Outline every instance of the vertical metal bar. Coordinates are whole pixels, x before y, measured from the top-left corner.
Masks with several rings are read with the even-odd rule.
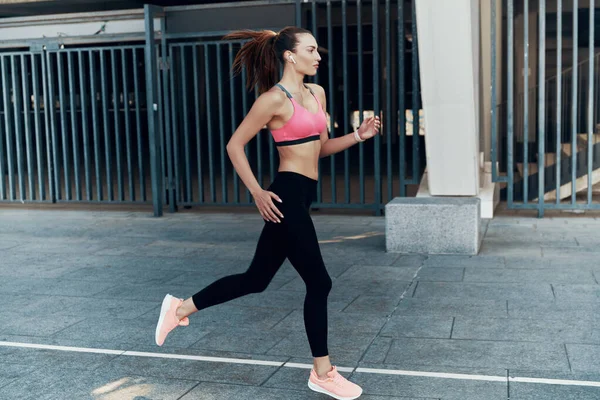
[[[571,183],[571,203],[576,204],[576,190],[577,168],[577,127],[578,95],[577,91],[578,75],[578,14],[578,0],[573,0],[572,25],[573,23],[573,44],[572,49],[573,53],[572,66],[572,87],[571,110],[571,163],[572,172]]]
[[[69,109],[71,117],[71,132],[72,138],[73,158],[74,168],[75,190],[76,199],[80,201],[82,200],[80,183],[79,164],[79,142],[78,138],[79,136],[76,119],[77,115],[77,109],[75,101],[75,91],[73,65],[72,59],[73,51],[67,52],[68,70],[69,82],[70,104]]]
[[[329,137],[335,138],[335,88],[336,86],[334,80],[334,64],[333,37],[332,14],[332,9],[331,0],[327,0],[327,22],[328,40],[329,62],[328,69],[329,91],[329,99],[326,104],[329,104],[330,124],[330,130]],[[331,201],[333,204],[337,203],[336,172],[335,157],[333,153],[330,157],[331,192]]]
[[[123,102],[124,116],[126,148],[128,182],[129,190],[129,199],[134,202],[136,198],[135,194],[133,160],[132,161],[131,142],[130,122],[129,109],[129,96],[126,61],[127,57],[126,50],[122,48],[121,51],[122,86],[123,90]],[[135,49],[131,50],[135,52]]]
[[[311,4],[311,8],[312,32],[315,39],[318,44],[318,35],[317,14],[317,0],[312,0]],[[319,82],[319,78],[318,74],[317,74],[312,77],[312,81],[316,84],[320,83]],[[331,54],[331,49],[328,49],[330,53],[328,54]]]
[[[374,116],[380,116],[380,80],[379,82],[380,72],[379,59],[380,59],[379,36],[378,28],[379,26],[379,0],[373,0],[372,7],[373,21],[372,25],[373,33],[373,89],[374,93],[373,106]],[[380,135],[376,135],[374,139],[374,162],[375,202],[375,211],[378,216],[382,214],[381,205],[381,156],[380,152],[381,148],[381,139]]]
[[[420,126],[419,109],[419,50],[417,32],[417,10],[414,0],[412,3],[412,84],[412,110],[413,116],[412,153],[412,181],[415,185],[419,183],[419,142],[421,139],[419,135]]]
[[[222,87],[222,71],[221,48],[221,44],[216,44],[217,66],[217,81],[218,93],[219,123],[219,130],[220,152],[219,150],[221,165],[221,170],[222,202],[227,203],[228,199],[227,192],[227,173],[225,159],[226,157],[224,133],[224,111],[222,105],[223,90]]]
[[[386,135],[386,148],[387,152],[386,156],[387,164],[387,196],[386,203],[392,200],[393,196],[392,154],[392,103],[392,96],[391,89],[392,85],[391,72],[392,71],[391,60],[392,55],[391,46],[392,37],[391,32],[391,17],[390,0],[385,0],[385,32],[386,54],[386,70],[384,75],[385,79],[386,97],[385,126]]]
[[[10,195],[9,200],[16,200],[14,176],[14,156],[12,143],[13,133],[10,108],[11,110],[10,91],[10,82],[8,79],[7,67],[9,56],[0,56],[2,63],[1,69],[3,82],[3,95],[5,107],[5,112],[4,116],[5,122],[6,150],[8,167],[9,189]]]
[[[79,50],[78,57],[80,100],[82,113],[82,125],[83,147],[85,181],[86,193],[86,198],[89,202],[93,197],[90,173],[89,141],[88,122],[87,95],[86,86],[87,88],[88,82],[83,61],[85,52]]]
[[[166,158],[168,177],[167,187],[169,208],[169,212],[175,213],[175,202],[174,181],[173,148],[172,143],[175,132],[171,130],[171,108],[176,99],[170,99],[172,82],[173,69],[171,53],[173,52],[172,46],[167,46],[166,37],[162,34],[161,44],[163,67],[163,83],[164,87],[163,94],[164,98],[163,102],[166,152]],[[176,119],[175,114],[172,119]]]
[[[205,76],[206,89],[207,125],[208,127],[207,132],[207,136],[209,152],[209,168],[210,190],[211,202],[216,202],[214,167],[212,135],[213,130],[212,127],[212,113],[210,83],[211,82],[209,70],[210,67],[208,51],[208,45],[204,45]]]
[[[35,172],[33,161],[32,137],[30,116],[31,112],[30,105],[31,107],[31,98],[30,91],[29,74],[26,61],[25,54],[21,54],[21,71],[22,79],[23,113],[26,145],[27,167],[29,200],[36,200],[34,180]],[[33,58],[34,54],[30,54],[29,57]]]
[[[160,72],[161,68],[164,68],[162,61],[163,53],[162,44],[156,44],[157,62],[157,89],[156,93],[157,105],[157,123],[159,127],[158,139],[159,147],[158,145],[159,174],[160,193],[162,198],[163,203],[167,201],[168,194],[165,188],[167,169],[165,143],[165,135],[164,114],[166,106],[163,101],[164,97],[163,93],[164,85],[164,81]],[[165,32],[165,17],[160,17],[160,32]],[[138,148],[142,145],[139,143]],[[141,195],[145,197],[145,193]]]
[[[57,142],[56,112],[55,108],[54,85],[51,53],[46,53],[46,63],[42,66],[47,65],[48,73],[43,74],[44,79],[47,75],[48,87],[48,94],[45,108],[50,118],[49,124],[51,128],[47,130],[47,143],[51,143],[51,155],[49,148],[48,161],[49,183],[52,201],[54,202],[61,197],[61,190],[59,168]],[[48,115],[45,117],[48,121]]]
[[[22,141],[23,131],[23,127],[21,121],[21,98],[18,94],[22,91],[19,87],[19,80],[17,79],[18,73],[18,66],[16,62],[16,55],[11,55],[12,89],[13,87],[14,101],[13,107],[15,127],[15,145],[17,164],[19,191],[20,200],[22,201],[26,199],[24,174],[23,169],[23,145]]]
[[[243,68],[240,75],[242,79],[241,90],[242,88],[242,102],[243,112],[245,116],[248,111],[248,107],[247,98],[248,94],[246,92],[246,72],[245,68]],[[251,194],[247,187],[246,189],[246,195],[247,203],[251,203]],[[245,155],[249,161],[250,156],[249,151],[249,147],[247,144],[245,147]]]
[[[528,202],[528,188],[529,166],[529,90],[530,92],[529,84],[529,0],[524,0],[523,17],[524,15],[524,64],[523,74],[524,84],[524,98],[523,141],[523,201],[526,205]]]
[[[562,54],[562,0],[557,0],[557,59],[557,85],[556,92],[557,100],[556,113],[557,117],[556,126],[556,204],[560,203],[561,171],[562,139],[561,125],[562,111]]]
[[[182,82],[181,90],[182,88],[183,128],[184,139],[183,137],[185,164],[185,172],[186,202],[191,202],[192,198],[191,167],[189,143],[189,118],[187,96],[187,91],[188,87],[187,82],[187,73],[185,55],[185,46],[182,46],[180,53],[180,70]]]
[[[180,202],[182,194],[180,190],[180,179],[179,172],[180,168],[179,157],[180,152],[179,139],[179,116],[177,109],[179,99],[176,85],[177,81],[176,76],[176,68],[175,64],[176,58],[176,49],[181,50],[181,46],[170,45],[169,47],[171,54],[170,60],[171,62],[170,78],[171,100],[170,105],[172,109],[172,145],[173,165],[174,173],[171,190],[174,191],[174,202]],[[169,105],[169,103],[165,103],[165,107]]]
[[[38,84],[39,82],[37,66],[37,54],[32,54],[31,57],[32,85],[34,102],[33,103],[34,123],[36,150],[37,170],[37,174],[39,190],[39,200],[46,200],[45,190],[44,169],[42,159],[42,139],[41,132],[40,109],[40,96],[38,90]],[[0,181],[3,181],[4,174],[0,171],[1,176]],[[35,199],[35,190],[32,199]],[[42,94],[46,91],[42,88]],[[46,108],[46,104],[44,101],[44,108]],[[3,198],[2,194],[0,194],[0,198]],[[2,152],[1,147],[0,152]]]
[[[106,180],[108,201],[113,201],[114,199],[113,194],[111,158],[110,144],[110,140],[108,126],[108,112],[109,108],[108,101],[108,96],[106,92],[106,87],[107,85],[106,80],[105,51],[100,49],[101,82],[102,113],[103,115],[104,141],[105,145],[106,175]]]
[[[5,132],[4,125],[0,122],[0,200],[5,200],[6,198],[5,194],[6,190],[5,177],[8,172],[4,170],[5,160],[5,153],[8,157],[8,151],[5,151],[4,144],[4,138],[8,136],[8,131]],[[5,115],[8,113],[8,107],[2,96],[2,110]],[[0,86],[2,89],[3,94],[6,90],[3,78],[0,82]],[[4,62],[4,57],[0,54],[0,64],[3,68]]]
[[[343,102],[344,106],[343,113],[343,132],[345,133],[350,131],[348,127],[349,109],[348,107],[349,103],[348,93],[349,95],[348,80],[348,41],[347,6],[347,0],[342,0],[342,45],[343,77]],[[350,205],[351,199],[351,193],[350,164],[349,159],[350,151],[346,150],[344,153],[344,176],[345,198],[345,203]]]
[[[406,145],[406,130],[405,107],[405,97],[406,93],[405,80],[405,37],[404,14],[404,0],[398,0],[398,83],[398,118],[399,122],[398,126],[399,146],[399,175],[400,197],[406,197],[406,153],[405,149]]]
[[[358,125],[362,124],[363,119],[364,105],[363,92],[364,94],[363,83],[363,51],[362,28],[362,0],[357,0],[357,25],[358,69],[358,106],[359,110]],[[365,182],[364,159],[364,143],[358,143],[359,149],[359,173],[360,195],[360,204],[365,205]]]
[[[236,99],[234,87],[234,79],[233,77],[229,79],[230,87],[230,124],[231,134],[233,134],[236,129],[236,109],[235,107]],[[240,198],[238,176],[234,168],[233,171],[233,189],[234,203],[240,203]],[[233,47],[232,43],[228,43],[228,64],[233,65],[234,58],[233,53]],[[273,171],[270,179],[273,179]],[[273,158],[271,155],[271,161]]]
[[[593,152],[594,116],[594,104],[593,100],[594,92],[594,17],[594,2],[590,2],[589,13],[589,54],[588,87],[588,166],[588,180],[587,201],[588,205],[592,205],[592,192],[593,184],[592,180],[593,158]]]
[[[302,19],[302,14],[301,16],[302,9],[301,0],[296,0],[295,5],[295,26],[297,27],[301,27]]]
[[[117,80],[118,78],[116,64],[116,54],[115,49],[111,49],[111,71],[112,79],[113,101],[113,116],[115,135],[115,150],[117,169],[118,199],[123,202],[124,200],[123,171],[122,172],[121,153],[122,143],[121,139],[119,118],[120,108],[119,93]]]
[[[538,33],[539,46],[538,48],[539,53],[538,93],[538,181],[538,218],[543,217],[544,213],[545,174],[545,71],[546,59],[545,55],[546,23],[546,0],[539,0],[539,12]]]
[[[133,64],[134,66],[133,71],[134,93],[136,124],[138,159],[138,164],[140,184],[140,188],[141,200],[145,202],[147,198],[146,193],[146,183],[145,181],[146,177],[144,165],[144,153],[142,149],[143,143],[141,133],[141,115],[140,108],[138,72],[137,49],[133,49]],[[168,107],[164,107],[163,110],[167,111]]]
[[[492,182],[498,182],[497,155],[497,148],[498,144],[497,139],[497,123],[496,119],[497,95],[497,81],[496,77],[497,71],[497,58],[496,54],[497,48],[497,33],[496,14],[497,0],[491,0],[491,111],[491,152],[492,174]]]
[[[508,174],[509,180],[507,188],[508,196],[508,208],[513,208],[514,194],[514,122],[513,118],[514,102],[514,0],[508,0],[507,9],[507,19],[508,41],[507,46],[508,50],[507,59],[507,92],[507,105],[507,128],[508,132],[507,139]]]
[[[154,41],[154,23],[152,10],[155,8],[147,4],[144,6],[145,16],[145,52],[147,108],[150,158],[152,182],[152,196],[153,200],[154,216],[157,217],[162,215],[162,197],[161,192],[162,188],[160,176],[160,143],[156,140],[159,136],[157,133],[157,111],[154,107],[156,98],[157,78],[158,74],[157,69],[157,60],[156,49]]]
[[[59,102],[61,126],[61,141],[63,158],[63,162],[65,182],[65,200],[71,200],[71,189],[70,170],[68,144],[68,135],[67,131],[68,129],[65,106],[65,95],[64,93],[65,85],[63,81],[64,73],[62,52],[56,52],[57,60],[57,74],[58,80]]]
[[[96,66],[94,58],[94,51],[89,51],[90,75],[90,84],[91,88],[90,99],[90,103],[92,118],[92,130],[94,146],[94,155],[95,167],[96,183],[97,201],[103,201],[103,188],[101,174],[101,162],[100,145],[101,141],[99,135],[98,130],[99,121],[97,113],[97,95],[96,80],[97,76],[96,71]],[[100,54],[103,52],[100,49]]]
[[[194,82],[194,103],[196,127],[196,154],[197,162],[198,180],[199,202],[204,203],[204,194],[203,175],[202,158],[201,131],[200,126],[201,122],[200,115],[199,82],[198,75],[198,46],[196,43],[193,47],[193,60]]]

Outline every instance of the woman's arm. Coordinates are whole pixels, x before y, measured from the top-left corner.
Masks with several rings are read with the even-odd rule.
[[[226,147],[229,156],[234,167],[240,178],[251,193],[263,218],[275,222],[280,222],[276,215],[283,216],[276,208],[271,199],[274,198],[281,202],[281,200],[274,193],[263,190],[254,175],[247,158],[244,149],[246,145],[278,112],[284,103],[285,99],[280,93],[272,92],[266,92],[260,96],[254,103],[250,111],[236,130],[230,139]]]
[[[359,142],[358,138],[355,137],[357,133],[361,142],[373,136],[378,132],[380,126],[379,117],[374,118],[368,118],[363,121],[356,134],[354,132],[335,138],[329,138],[328,131],[326,127],[320,136],[321,146],[319,157],[322,158],[338,153],[345,150]],[[324,89],[320,85],[311,84],[311,86],[320,100],[323,108],[323,111],[326,112],[326,97]]]

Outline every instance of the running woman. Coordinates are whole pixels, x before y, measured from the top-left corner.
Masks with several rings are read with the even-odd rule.
[[[244,66],[247,72],[249,88],[258,87],[260,95],[227,144],[228,154],[237,173],[250,192],[265,223],[253,258],[246,272],[219,279],[185,300],[167,294],[163,301],[155,334],[156,343],[161,347],[170,331],[177,327],[189,325],[189,316],[198,311],[253,293],[263,293],[287,257],[305,283],[304,320],[306,333],[314,361],[308,381],[308,388],[340,400],[357,399],[362,393],[362,388],[344,378],[330,362],[328,347],[327,299],[332,286],[332,281],[323,262],[314,226],[309,211],[317,189],[319,159],[345,150],[378,134],[381,125],[379,117],[366,118],[356,131],[336,138],[329,138],[327,126],[325,90],[318,85],[304,83],[305,77],[316,75],[321,60],[316,40],[310,31],[295,27],[287,27],[279,32],[242,30],[224,36],[225,40],[248,40],[242,47],[235,58],[233,68],[238,74]],[[245,146],[266,125],[271,132],[279,153],[280,161],[278,171],[272,183],[266,190],[262,188],[253,174],[244,150]],[[278,82],[280,63],[283,64],[283,75]]]

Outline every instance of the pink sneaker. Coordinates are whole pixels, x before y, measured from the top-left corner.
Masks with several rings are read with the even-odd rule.
[[[349,381],[337,372],[335,365],[331,371],[327,373],[328,378],[324,380],[321,380],[312,368],[308,384],[310,389],[317,392],[326,394],[338,400],[352,400],[358,398],[362,393],[362,388],[359,386]]]
[[[162,303],[160,314],[155,333],[155,341],[158,346],[162,346],[168,334],[178,326],[189,326],[189,319],[186,317],[180,320],[177,318],[176,313],[177,308],[183,303],[183,299],[179,299],[167,294]]]

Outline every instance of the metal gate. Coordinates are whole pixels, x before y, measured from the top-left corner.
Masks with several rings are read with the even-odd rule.
[[[575,0],[567,5],[561,0],[552,3],[540,0],[536,9],[531,8],[528,0],[508,0],[504,12],[506,19],[506,43],[498,39],[496,32],[496,18],[492,15],[492,122],[492,159],[494,180],[501,183],[508,208],[516,209],[536,209],[540,218],[546,209],[573,210],[599,209],[600,155],[600,115],[599,54],[595,52],[595,45],[598,41],[600,15],[594,8]],[[498,63],[496,59],[496,46],[503,46],[505,61]],[[495,72],[501,70],[506,86],[499,89]],[[496,94],[502,88],[507,94],[498,101]],[[492,0],[492,10],[496,9],[496,0]],[[519,71],[532,71],[531,76]],[[494,168],[499,161],[499,169]]]
[[[144,78],[144,45],[127,46],[66,48],[44,46],[37,51],[10,53],[0,53],[1,83],[2,100],[0,109],[3,119],[0,128],[3,138],[0,142],[0,201],[41,202],[73,202],[152,203],[147,191],[150,185]]]
[[[226,143],[258,95],[245,90],[245,76],[231,77],[230,66],[242,43],[221,41],[227,31],[177,33],[166,29],[171,14],[191,10],[231,10],[240,4],[221,4],[163,8],[145,5],[146,42],[61,45],[59,41],[46,40],[27,49],[0,53],[0,202],[59,202],[153,204],[155,215],[161,215],[165,203],[173,213],[179,207],[217,205],[235,206],[252,204],[252,199],[232,167],[225,150]],[[423,128],[420,124],[421,113],[415,11],[402,0],[338,1],[263,0],[243,4],[261,12],[274,5],[291,7],[296,25],[311,29],[323,49],[321,71],[312,81],[323,86],[327,93],[329,135],[333,138],[352,132],[368,115],[381,114],[383,122],[382,135],[321,161],[317,200],[313,207],[369,209],[378,214],[393,197],[406,196],[411,185],[417,188],[424,167]],[[277,171],[278,155],[268,129],[262,129],[245,150],[251,165],[262,187],[266,187]]]

